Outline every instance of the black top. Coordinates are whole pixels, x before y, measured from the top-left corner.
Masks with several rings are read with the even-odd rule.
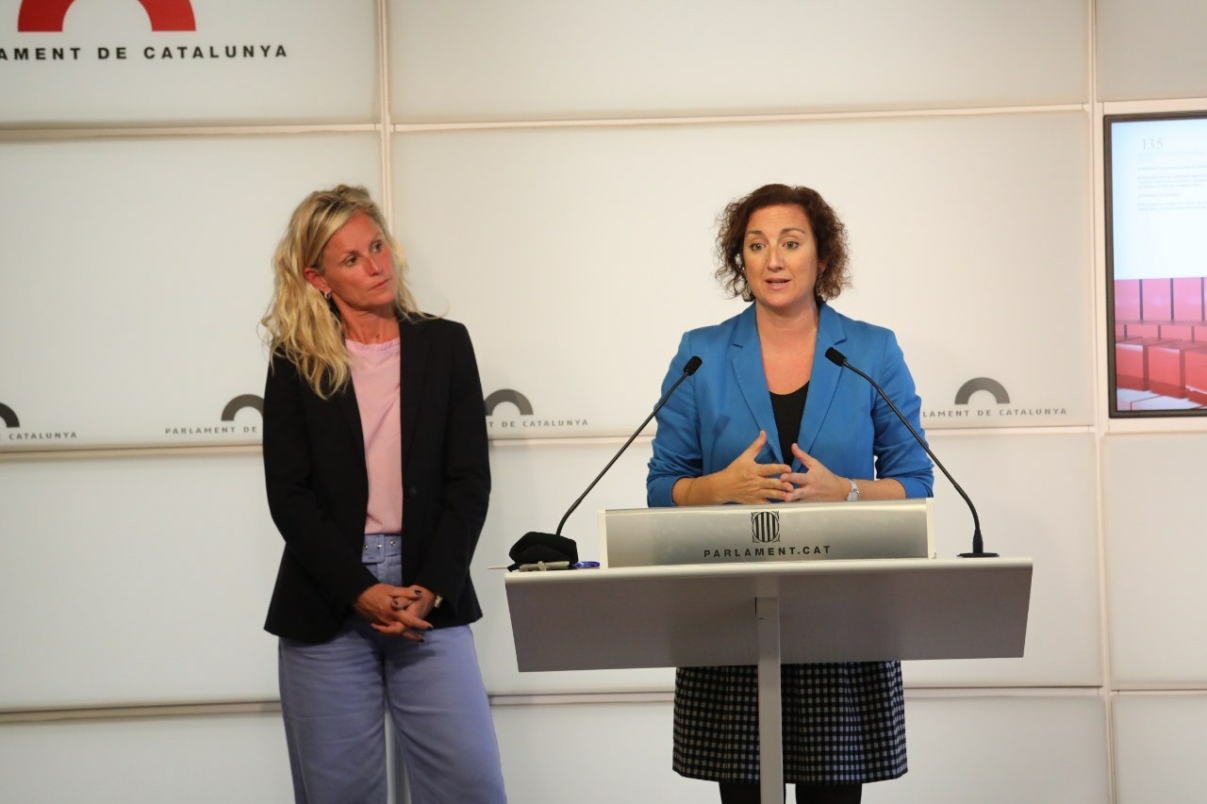
[[[770,396],[784,463],[791,465],[795,459],[790,446],[796,442],[807,398],[809,383],[807,382],[798,389],[788,394],[770,393]]]

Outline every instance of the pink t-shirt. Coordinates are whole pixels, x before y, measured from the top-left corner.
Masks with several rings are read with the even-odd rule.
[[[403,503],[400,404],[400,340],[396,339],[381,344],[365,344],[349,340],[346,344],[350,357],[352,379],[363,431],[369,492],[365,534],[401,533]]]

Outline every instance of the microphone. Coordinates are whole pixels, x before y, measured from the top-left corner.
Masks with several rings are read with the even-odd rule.
[[[560,568],[569,568],[577,562],[577,547],[574,541],[561,535],[564,526],[569,517],[665,404],[682,383],[696,372],[702,364],[702,358],[693,355],[685,364],[682,374],[660,399],[651,412],[585,490],[573,503],[562,517],[554,534],[528,532],[515,543],[509,552],[509,556],[515,562],[507,569],[514,570],[522,564],[558,564]]]
[[[973,517],[974,531],[972,542],[973,548],[971,553],[960,553],[959,558],[987,558],[998,557],[998,554],[984,552],[982,536],[977,511],[969,497],[931,450],[926,442],[916,431],[877,382],[864,372],[854,367],[841,352],[831,346],[825,353],[826,358],[841,368],[847,368],[869,382],[923,448],[932,460],[940,469],[968,506]]]

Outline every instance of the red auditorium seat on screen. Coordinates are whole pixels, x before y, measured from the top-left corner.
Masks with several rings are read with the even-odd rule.
[[[1126,335],[1126,339],[1132,340],[1137,339],[1146,339],[1155,340],[1160,338],[1160,324],[1150,323],[1133,322],[1126,325],[1125,329]]]
[[[1155,333],[1151,335],[1129,335],[1129,327],[1141,325],[1140,290],[1140,279],[1131,280],[1116,280],[1113,284],[1113,306],[1115,333],[1115,339],[1120,340],[1131,337],[1156,337]]]
[[[1186,367],[1186,359],[1192,352],[1201,352],[1207,354],[1207,344],[1182,340],[1154,344],[1147,348],[1147,374],[1149,390],[1160,395],[1181,398],[1188,396]]]
[[[1207,349],[1197,349],[1185,352],[1185,381],[1188,399],[1201,405],[1207,405]]]
[[[1128,280],[1115,280],[1114,285],[1114,303],[1115,321],[1120,322],[1139,321],[1141,317],[1140,294],[1140,280],[1132,279]]]
[[[1115,343],[1115,381],[1118,388],[1144,391],[1149,390],[1149,351],[1155,346],[1167,343],[1156,339],[1130,338]]]
[[[1179,322],[1200,323],[1207,321],[1204,315],[1204,283],[1202,277],[1181,277],[1173,279],[1172,284],[1173,298],[1172,303],[1174,320]]]
[[[1158,337],[1163,340],[1193,341],[1194,324],[1190,323],[1176,322],[1171,324],[1163,324],[1159,325],[1159,333]]]
[[[1162,279],[1141,279],[1141,319],[1148,323],[1158,323],[1171,322],[1173,318],[1172,297],[1172,280],[1168,278]]]

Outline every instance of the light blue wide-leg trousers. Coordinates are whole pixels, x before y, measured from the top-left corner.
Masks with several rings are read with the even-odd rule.
[[[296,800],[300,804],[384,804],[387,800],[385,713],[389,712],[399,753],[403,759],[412,804],[502,804],[506,802],[498,744],[469,626],[430,630],[422,643],[381,635],[354,614],[331,640],[316,645],[281,638],[279,649],[280,690]],[[397,535],[365,536],[365,563],[383,583],[401,585],[401,540]]]

